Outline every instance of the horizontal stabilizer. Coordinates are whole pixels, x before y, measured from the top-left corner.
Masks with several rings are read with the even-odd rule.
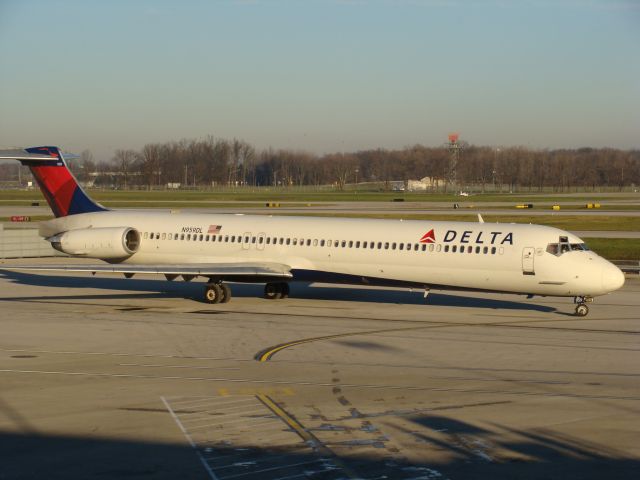
[[[29,161],[48,161],[55,160],[58,158],[52,156],[48,154],[38,153],[30,153],[23,149],[9,149],[7,150],[0,150],[0,159],[14,160]]]

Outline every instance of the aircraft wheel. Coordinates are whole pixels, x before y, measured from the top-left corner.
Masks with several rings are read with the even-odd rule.
[[[205,293],[204,297],[206,302],[212,304],[216,304],[221,302],[223,298],[223,294],[222,289],[218,284],[208,284],[205,288]]]
[[[231,290],[229,286],[223,283],[224,284],[220,284],[220,286],[222,294],[221,303],[227,303],[231,300],[232,294]]]
[[[280,284],[276,283],[266,283],[264,291],[264,297],[271,300],[278,299],[282,298],[282,291],[280,287]]]
[[[589,311],[588,307],[586,304],[580,303],[582,304],[577,305],[575,311],[575,315],[583,317],[587,315]]]

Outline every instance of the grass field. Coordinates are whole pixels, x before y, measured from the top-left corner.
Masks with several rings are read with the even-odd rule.
[[[640,239],[620,239],[598,238],[583,238],[589,247],[598,254],[607,259],[619,261],[624,260],[637,262],[640,261]]]
[[[197,191],[176,190],[158,191],[133,191],[89,190],[90,196],[100,202],[138,202],[151,203],[164,202],[201,203],[228,201],[259,202],[275,201],[280,202],[326,202],[349,201],[370,201],[389,202],[395,199],[403,199],[408,202],[442,202],[457,203],[504,202],[523,203],[572,201],[577,205],[594,202],[604,203],[608,200],[640,200],[640,194],[627,193],[619,194],[604,193],[561,195],[537,194],[526,193],[518,194],[480,194],[467,197],[461,197],[454,194],[398,192],[327,191],[304,191],[262,187],[237,191],[227,190]],[[13,204],[7,202],[14,202],[18,205],[25,204],[19,202],[44,201],[41,192],[35,190],[0,190],[0,202],[6,205]]]

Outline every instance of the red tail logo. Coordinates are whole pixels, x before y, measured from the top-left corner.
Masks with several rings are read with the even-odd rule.
[[[434,243],[436,242],[435,237],[434,231],[435,230],[431,229],[421,237],[420,242],[421,243]]]

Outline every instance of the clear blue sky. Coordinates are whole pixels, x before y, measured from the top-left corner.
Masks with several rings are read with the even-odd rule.
[[[206,136],[243,138],[258,147],[295,148],[319,153],[381,147],[396,148],[417,143],[440,145],[449,131],[460,131],[462,139],[481,145],[523,145],[535,148],[593,146],[640,148],[640,0],[536,0],[524,1],[492,0],[214,1],[182,1],[0,0],[0,146],[58,144],[73,152],[89,148],[99,160],[109,158],[115,148],[140,148],[144,143]]]

